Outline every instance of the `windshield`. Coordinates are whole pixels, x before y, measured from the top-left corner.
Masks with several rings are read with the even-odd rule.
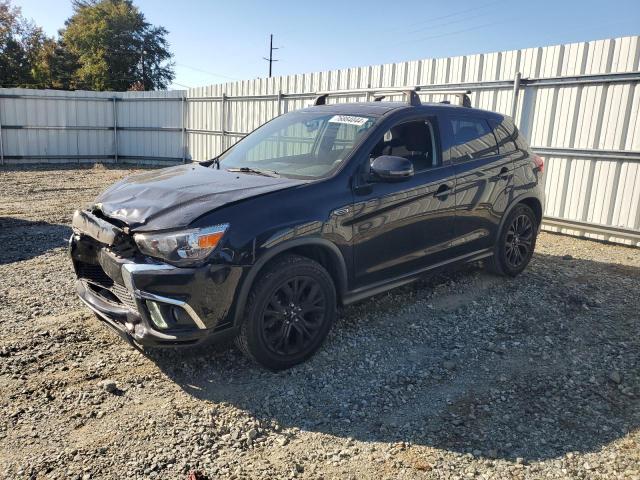
[[[248,172],[272,174],[296,178],[318,178],[330,175],[341,165],[365,132],[369,130],[375,122],[376,117],[361,115],[346,115],[312,112],[293,112],[277,118],[257,129],[236,145],[219,157],[221,163],[220,168],[235,170],[242,169]]]

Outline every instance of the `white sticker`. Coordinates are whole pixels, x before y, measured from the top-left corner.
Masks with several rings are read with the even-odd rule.
[[[369,119],[365,117],[361,117],[348,115],[334,115],[329,121],[329,123],[339,123],[360,126],[364,125]]]

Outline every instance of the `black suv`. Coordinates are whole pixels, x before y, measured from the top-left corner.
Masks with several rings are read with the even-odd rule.
[[[542,159],[532,154],[510,118],[492,112],[444,104],[421,104],[412,91],[409,101],[325,104],[321,96],[312,107],[280,116],[262,126],[211,162],[177,166],[132,176],[110,186],[89,208],[75,212],[69,250],[77,276],[77,294],[99,317],[136,345],[174,346],[233,336],[247,356],[271,369],[284,369],[305,360],[319,348],[335,320],[338,307],[407,283],[441,267],[484,259],[494,272],[515,276],[527,266],[533,252],[543,212]]]

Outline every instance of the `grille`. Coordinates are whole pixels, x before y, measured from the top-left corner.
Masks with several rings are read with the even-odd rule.
[[[95,265],[84,263],[79,263],[77,271],[78,277],[85,279],[100,286],[104,288],[110,289],[114,284],[113,280],[109,277],[99,265]]]
[[[134,310],[138,309],[135,301],[128,290],[124,286],[114,282],[104,271],[100,265],[96,265],[84,263],[78,263],[77,272],[78,277],[96,286],[107,290],[113,294],[120,304],[124,305]],[[113,299],[102,296],[103,299],[113,303]],[[93,290],[99,295],[99,291]]]
[[[114,283],[113,287],[110,290],[117,298],[121,300],[123,304],[134,310],[137,310],[137,305],[135,301],[128,290],[124,286]]]

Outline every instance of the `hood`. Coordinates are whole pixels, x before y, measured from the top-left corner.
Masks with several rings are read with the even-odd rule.
[[[148,230],[158,230],[184,227],[200,216],[222,206],[248,198],[307,183],[310,181],[284,178],[275,178],[251,174],[229,172],[194,164],[188,164],[153,171],[128,177],[116,183],[97,197],[92,208],[101,210],[104,215],[125,222],[131,229]]]

